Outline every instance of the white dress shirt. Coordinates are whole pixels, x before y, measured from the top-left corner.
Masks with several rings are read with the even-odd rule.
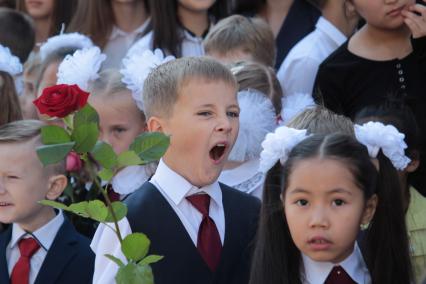
[[[33,284],[37,276],[45,258],[58,232],[64,221],[64,217],[61,209],[56,216],[46,224],[31,234],[28,233],[14,223],[12,229],[11,241],[6,248],[6,257],[8,265],[8,271],[10,276],[14,267],[20,257],[20,253],[18,245],[19,240],[23,238],[32,237],[39,243],[40,247],[30,260],[30,267],[29,284]]]
[[[204,48],[202,43],[204,38],[196,36],[185,30],[183,30],[184,37],[181,44],[181,57],[196,56],[201,56],[205,55]],[[146,50],[153,50],[153,30],[139,40],[130,48],[128,53],[129,55],[135,52],[141,53]],[[169,52],[165,54],[170,55]]]
[[[135,42],[136,37],[144,32],[150,21],[148,18],[143,24],[134,30],[130,32],[126,32],[120,29],[116,26],[113,26],[111,34],[107,43],[103,51],[107,56],[106,60],[103,62],[102,67],[103,70],[110,68],[114,68],[117,69],[121,67],[121,62],[124,57],[129,49]]]
[[[202,220],[202,215],[185,197],[194,194],[207,194],[211,197],[209,211],[209,215],[216,225],[223,245],[225,234],[225,219],[222,198],[222,192],[218,182],[214,182],[213,184],[200,188],[195,187],[177,173],[172,170],[160,159],[158,167],[150,182],[156,187],[176,213],[195,246],[197,246],[198,230]],[[120,244],[115,234],[111,229],[104,225],[100,224],[91,243],[91,247],[96,255],[93,283],[115,283],[114,277],[118,270],[118,266],[103,255],[107,254],[111,254],[125,261],[125,258],[121,251]],[[124,218],[119,223],[121,233],[123,238],[127,235],[132,233],[128,220]]]
[[[284,96],[301,93],[304,94],[312,94],[313,89],[316,76],[319,66],[328,56],[347,40],[347,37],[331,23],[323,17],[320,17],[316,25],[316,29],[305,37],[293,47],[281,65],[277,73],[277,77],[282,87]]]
[[[258,158],[247,161],[235,168],[222,171],[219,177],[219,181],[229,186],[251,195],[261,199],[262,195],[265,178],[265,174],[259,171],[259,166],[260,162],[259,158]]]
[[[370,274],[367,268],[358,245],[356,244],[352,253],[350,256],[340,263],[336,264],[329,262],[318,262],[313,260],[306,255],[302,254],[303,264],[302,275],[304,275],[303,284],[323,284],[327,278],[334,266],[340,265],[346,272],[356,283],[361,284],[371,284],[371,279]]]

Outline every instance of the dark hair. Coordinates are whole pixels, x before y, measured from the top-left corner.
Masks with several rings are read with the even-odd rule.
[[[11,50],[12,54],[18,57],[23,65],[26,61],[35,44],[35,33],[32,21],[28,16],[23,13],[6,8],[0,8],[0,44],[7,47]]]
[[[13,77],[8,73],[0,70],[0,104],[1,108],[0,117],[0,126],[4,124],[18,120],[22,120],[22,114],[21,109],[16,91]]]
[[[255,284],[267,283],[272,284],[284,283],[289,284],[297,284],[302,283],[300,272],[301,256],[291,237],[286,219],[284,215],[284,210],[280,195],[284,195],[289,178],[295,165],[301,160],[317,157],[334,159],[343,161],[351,172],[357,185],[363,192],[366,200],[376,193],[379,201],[377,209],[364,238],[360,245],[372,278],[372,283],[379,284],[385,283],[389,284],[410,283],[412,278],[404,215],[400,198],[401,192],[396,171],[388,159],[380,151],[378,159],[380,164],[380,171],[378,172],[371,161],[366,147],[359,143],[351,136],[340,134],[331,134],[329,135],[316,135],[309,137],[294,147],[290,153],[287,162],[282,167],[279,162],[269,171],[266,178],[257,241],[253,259],[250,283]]]
[[[153,48],[159,48],[177,57],[181,56],[181,50],[180,45],[183,39],[179,29],[180,23],[177,12],[178,8],[178,0],[149,0],[151,19],[149,26],[146,33],[151,29],[153,32]],[[225,0],[217,0],[209,10],[209,14],[217,21],[227,16],[228,14],[228,2]]]
[[[110,35],[112,31],[115,20],[113,9],[111,4],[111,0],[90,0],[88,1],[79,1],[76,12],[67,31],[70,32],[79,32],[89,36],[96,45],[102,48],[104,48],[108,41]],[[148,0],[144,0],[145,9],[149,12]]]
[[[52,14],[52,24],[49,31],[49,37],[59,34],[62,28],[63,23],[67,27],[71,20],[77,5],[77,0],[55,0]],[[23,12],[28,13],[27,8],[26,10],[25,0],[17,0],[16,5],[16,9]],[[92,2],[90,1],[78,1],[81,2]]]
[[[266,0],[233,0],[232,3],[232,14],[236,14],[251,15],[251,16],[258,13],[261,8],[266,4]]]

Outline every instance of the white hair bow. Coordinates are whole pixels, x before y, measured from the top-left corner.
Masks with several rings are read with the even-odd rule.
[[[390,160],[395,168],[399,170],[404,170],[411,161],[405,154],[405,150],[407,146],[404,140],[405,135],[401,133],[392,125],[385,125],[380,122],[368,122],[362,125],[355,125],[355,135],[358,141],[367,147],[370,157],[376,158],[380,149],[383,153]]]

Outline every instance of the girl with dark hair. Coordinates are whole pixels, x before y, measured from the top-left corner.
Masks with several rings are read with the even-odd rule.
[[[416,283],[420,283],[421,278],[425,271],[426,267],[426,198],[419,193],[412,184],[413,177],[417,174],[416,169],[419,167],[421,150],[419,140],[419,130],[415,119],[411,109],[403,104],[390,104],[366,107],[358,113],[355,118],[355,123],[364,123],[370,121],[376,121],[395,126],[405,137],[404,140],[407,145],[405,153],[411,160],[409,164],[402,170],[398,172],[403,192],[403,204],[406,214],[407,228],[410,239],[411,257],[416,278]]]
[[[151,30],[132,47],[129,53],[140,52],[149,49],[153,50],[157,48],[161,49],[164,53],[178,57],[189,56],[197,56],[204,55],[204,51],[202,41],[207,34],[211,25],[215,22],[228,15],[228,2],[225,0],[209,0],[205,1],[183,0],[150,0],[151,22],[149,26]]]
[[[90,37],[95,45],[99,46],[107,56],[107,59],[102,66],[103,69],[112,68],[120,68],[121,62],[127,51],[134,42],[136,38],[142,35],[145,31],[149,22],[149,8],[147,0],[133,0],[129,1],[119,0],[91,0],[89,1],[79,1],[77,10],[68,29],[68,32],[80,32]]]
[[[39,1],[20,0],[16,1],[16,9],[26,13],[34,20],[36,35],[36,44],[35,49],[39,50],[38,47],[50,37],[59,34],[63,25],[68,26],[74,13],[77,2],[77,0],[45,0]],[[82,2],[92,2],[90,1],[79,1]]]
[[[382,153],[390,151],[389,147],[370,144],[375,132],[382,132],[396,139],[398,132],[382,125],[371,127],[364,125],[356,128],[356,135],[363,145],[350,136],[341,134],[317,135],[307,137],[306,131],[280,127],[264,140],[261,165],[264,170],[269,170],[266,179],[256,246],[253,259],[250,283],[286,284],[305,283],[360,283],[389,284],[411,283],[411,269],[403,210],[400,197],[401,192],[396,171],[392,163],[396,164],[407,161],[405,156],[398,155],[392,156],[392,162]],[[365,229],[363,238],[358,245],[356,241],[361,226]],[[391,147],[395,151],[402,147],[398,144]],[[370,156],[375,156],[376,160],[371,160]],[[373,149],[380,149],[376,153]]]

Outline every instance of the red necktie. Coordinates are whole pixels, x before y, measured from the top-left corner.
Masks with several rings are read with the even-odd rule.
[[[325,284],[357,284],[346,272],[341,266],[334,266],[327,278],[325,282]]]
[[[208,194],[197,194],[186,197],[186,198],[202,215],[202,221],[199,228],[198,235],[197,248],[202,257],[209,267],[211,271],[216,271],[218,265],[220,260],[222,246],[220,236],[216,226],[212,218],[209,217],[209,213],[210,197]]]
[[[108,185],[107,189],[107,193],[110,201],[111,201],[111,203],[116,201],[120,201],[120,194],[116,193],[112,187],[111,185]]]
[[[18,242],[18,246],[20,251],[20,257],[14,267],[12,271],[11,278],[11,284],[29,284],[30,263],[30,259],[37,251],[40,247],[36,240],[32,238],[25,238],[27,239],[22,239]]]

